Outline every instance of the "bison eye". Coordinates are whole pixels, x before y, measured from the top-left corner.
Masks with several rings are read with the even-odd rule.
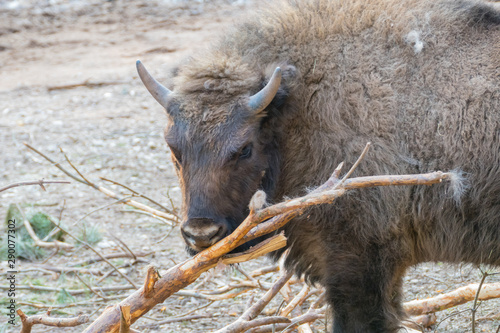
[[[240,161],[242,159],[247,159],[251,157],[252,153],[252,144],[246,144],[248,145],[244,146],[240,153],[239,157]]]

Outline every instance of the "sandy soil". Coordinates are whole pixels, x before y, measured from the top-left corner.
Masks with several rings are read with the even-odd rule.
[[[67,179],[61,172],[24,146],[22,142],[28,142],[63,164],[60,146],[84,174],[97,183],[104,184],[98,177],[103,176],[123,183],[168,205],[170,197],[179,206],[179,187],[161,133],[166,120],[162,110],[144,89],[135,72],[135,60],[140,58],[159,80],[167,83],[169,70],[196,49],[205,47],[213,38],[255,6],[255,2],[242,0],[190,1],[170,0],[140,1],[21,0],[13,1],[0,1],[0,185],[26,180],[47,179]],[[177,229],[164,239],[170,228],[147,216],[123,212],[123,206],[115,205],[97,211],[82,220],[85,214],[112,202],[101,194],[86,186],[74,182],[69,185],[50,185],[46,193],[35,187],[20,187],[0,193],[0,215],[3,220],[10,203],[31,204],[54,216],[62,216],[63,221],[75,234],[85,225],[98,226],[104,238],[97,246],[102,252],[111,253],[119,250],[118,243],[112,236],[118,237],[134,251],[154,251],[143,263],[121,269],[137,283],[142,281],[147,262],[164,269],[187,258]],[[139,320],[135,326],[143,332],[204,332],[219,328],[232,321],[243,311],[251,295],[260,293],[256,291],[231,300],[219,301],[194,313],[213,316],[209,318],[151,328],[146,326],[169,317],[182,314],[208,303],[196,298],[172,297]],[[455,267],[439,264],[426,264],[412,269],[407,276],[405,287],[407,300],[437,295],[481,279],[479,271],[468,266]],[[71,275],[57,275],[32,268],[34,263],[25,261],[20,264],[19,285],[40,284],[62,288],[83,288],[81,282]],[[470,304],[439,314],[437,332],[470,332]],[[28,314],[44,311],[31,305],[40,303],[57,305],[57,292],[40,292],[19,290],[17,295],[18,305]],[[93,321],[105,306],[115,302],[97,302],[91,293],[74,298],[78,302],[91,301],[81,305],[59,309],[54,313],[62,317],[87,312]],[[242,275],[232,268],[204,274],[205,288],[214,288]],[[63,266],[93,256],[90,251],[81,248],[77,251],[55,254],[46,263]],[[500,312],[500,301],[487,301],[480,306],[476,318]],[[476,331],[495,332],[500,321],[480,320]],[[6,324],[5,312],[1,312],[0,332],[19,332],[19,327]],[[32,332],[78,332],[82,329],[54,329],[36,326]],[[246,271],[268,264],[267,258],[242,265]],[[123,284],[122,280],[114,276],[101,284],[112,285]],[[81,276],[97,288],[99,276]],[[488,277],[487,282],[500,281],[500,276]],[[127,193],[114,185],[105,185],[118,192]],[[96,269],[108,270],[105,265],[95,265]],[[0,301],[6,301],[6,292],[2,291]],[[5,272],[6,263],[2,263],[0,272]],[[116,264],[126,264],[131,260],[125,259]],[[262,280],[271,281],[273,276],[265,276]],[[455,315],[451,311],[465,311]],[[319,324],[316,331],[324,331]]]

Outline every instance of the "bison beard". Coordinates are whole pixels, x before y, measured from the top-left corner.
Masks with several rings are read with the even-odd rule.
[[[289,241],[286,265],[296,273],[325,286],[334,315],[333,332],[396,332],[404,315],[401,305],[401,283],[407,267],[428,261],[500,265],[500,13],[491,6],[477,1],[433,0],[355,0],[351,1],[291,0],[260,11],[245,23],[236,27],[208,51],[189,59],[174,72],[172,92],[154,80],[139,62],[138,69],[142,80],[155,98],[167,111],[168,123],[165,134],[180,181],[184,200],[182,233],[192,253],[202,250],[229,234],[245,217],[250,199],[257,189],[263,189],[271,202],[303,194],[326,180],[330,172],[343,158],[355,159],[368,141],[372,142],[372,152],[356,171],[357,175],[424,173],[438,169],[455,171],[453,186],[375,188],[356,191],[330,205],[315,207],[283,228]]]

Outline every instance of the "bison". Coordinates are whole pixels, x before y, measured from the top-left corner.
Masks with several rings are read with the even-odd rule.
[[[355,174],[364,175],[423,173],[438,170],[452,170],[455,177],[451,185],[392,187],[357,190],[331,204],[313,208],[284,227],[289,251],[285,265],[312,283],[324,284],[334,317],[333,332],[396,332],[404,315],[401,305],[402,277],[410,266],[429,261],[500,265],[500,11],[491,4],[470,0],[290,0],[272,3],[230,30],[208,49],[189,58],[174,70],[170,90],[156,81],[139,61],[137,65],[140,77],[151,94],[166,110],[168,121],[165,136],[182,188],[184,220],[180,229],[190,252],[194,254],[210,246],[232,232],[247,215],[250,198],[259,189],[264,190],[270,203],[302,195],[324,182],[340,160],[353,163],[368,141],[372,141],[372,150]]]

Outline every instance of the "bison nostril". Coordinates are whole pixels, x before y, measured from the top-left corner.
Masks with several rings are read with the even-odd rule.
[[[198,251],[209,247],[225,236],[226,230],[225,224],[217,223],[212,219],[193,218],[185,222],[181,228],[181,232],[189,246]]]
[[[210,238],[210,240],[214,243],[223,238],[225,232],[225,228],[222,226],[220,226],[216,231]]]

